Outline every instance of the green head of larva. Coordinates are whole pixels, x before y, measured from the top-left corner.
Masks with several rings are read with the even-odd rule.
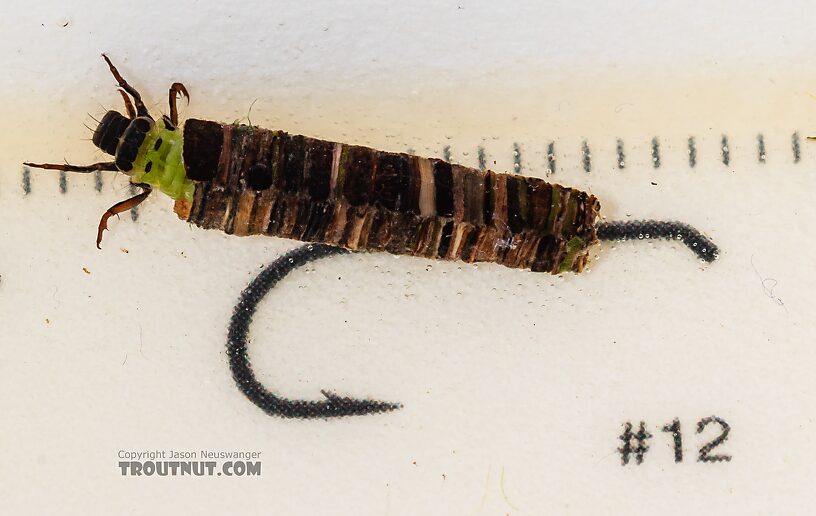
[[[150,184],[175,200],[183,199],[191,202],[195,184],[187,179],[182,159],[183,139],[181,130],[165,123],[161,120],[157,122],[148,117],[142,116],[130,119],[111,109],[103,117],[93,135],[93,142],[100,150],[114,156],[116,167],[121,171],[129,175],[132,183]]]

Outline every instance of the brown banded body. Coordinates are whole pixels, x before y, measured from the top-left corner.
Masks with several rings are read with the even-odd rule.
[[[567,271],[581,272],[587,261],[589,246],[597,242],[595,223],[600,206],[594,195],[538,179],[465,167],[440,160],[384,151],[247,126],[188,119],[184,127],[183,159],[187,177],[196,183],[192,202],[176,200],[176,212],[181,218],[205,229],[219,229],[234,235],[266,235],[343,247],[352,250],[386,251],[395,254],[471,262],[492,262],[511,267],[556,273]]]

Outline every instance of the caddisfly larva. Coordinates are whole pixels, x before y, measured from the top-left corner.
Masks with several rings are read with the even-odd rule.
[[[155,188],[173,198],[178,217],[206,229],[218,229],[234,235],[264,235],[310,242],[267,267],[243,293],[230,324],[228,349],[233,376],[241,391],[267,413],[287,417],[325,417],[372,413],[396,409],[399,404],[341,397],[327,393],[324,401],[289,400],[270,393],[255,379],[246,354],[249,324],[258,302],[280,279],[300,265],[349,250],[378,251],[436,259],[497,263],[505,266],[559,274],[568,271],[581,272],[586,265],[590,247],[602,240],[671,238],[682,240],[701,260],[714,261],[718,251],[715,245],[693,228],[680,222],[646,221],[596,223],[601,204],[593,194],[530,177],[470,168],[437,159],[383,151],[250,126],[189,119],[180,128],[176,104],[179,94],[190,100],[185,86],[175,82],[169,89],[170,114],[157,120],[149,114],[138,92],[124,80],[108,58],[103,56],[120,88],[127,115],[108,110],[93,134],[93,143],[114,160],[83,166],[25,163],[32,167],[73,172],[122,171],[143,193],[115,204],[102,215],[97,232],[97,247],[110,217],[140,204]]]

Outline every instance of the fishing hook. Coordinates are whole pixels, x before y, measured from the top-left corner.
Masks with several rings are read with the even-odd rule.
[[[242,292],[231,318],[228,333],[227,353],[233,378],[241,392],[251,401],[269,415],[282,417],[307,419],[362,415],[392,411],[403,406],[399,403],[342,397],[326,390],[320,391],[326,399],[319,401],[289,399],[271,392],[257,379],[252,369],[247,351],[250,325],[259,303],[280,281],[297,268],[319,259],[350,253],[346,249],[320,244],[307,244],[290,251],[274,261],[261,271]],[[663,239],[680,240],[702,260],[709,262],[716,260],[719,250],[715,244],[693,227],[677,221],[640,220],[604,222],[596,225],[598,240]]]

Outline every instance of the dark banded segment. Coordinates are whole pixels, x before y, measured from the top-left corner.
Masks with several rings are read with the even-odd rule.
[[[305,155],[306,151],[305,138],[299,135],[290,135],[286,134],[283,138],[283,164],[282,169],[283,191],[288,193],[297,192],[301,189],[304,182],[304,171]]]
[[[486,211],[485,210],[485,188],[486,174],[477,170],[472,170],[472,172],[467,174],[462,178],[463,186],[463,220],[473,225],[478,226],[484,224]]]
[[[449,217],[453,215],[454,200],[453,197],[453,177],[451,164],[444,161],[437,161],[434,165],[434,181],[435,191],[436,211],[437,215]]]
[[[344,153],[345,160],[341,158],[340,166],[344,177],[343,192],[345,198],[352,206],[366,205],[370,201],[376,167],[376,152],[368,148],[356,146],[348,146]]]
[[[483,189],[483,200],[482,204],[483,208],[483,224],[493,224],[494,203],[496,183],[496,174],[491,171],[487,171],[484,176]]]
[[[185,166],[188,178],[195,181],[209,181],[215,176],[222,151],[224,135],[222,125],[214,122],[192,119],[188,119],[184,125],[183,153],[185,161]]]
[[[530,196],[532,188],[526,178],[522,176],[509,176],[507,179],[507,208],[508,226],[510,230],[515,233],[521,232],[526,228],[530,227]]]
[[[331,175],[334,147],[334,143],[308,138],[305,143],[307,151],[305,159],[304,169],[304,173],[309,195],[313,201],[318,202],[328,199],[331,188]]]
[[[255,163],[247,169],[246,179],[247,185],[254,190],[265,190],[271,187],[272,183],[272,173],[270,167],[263,163]]]
[[[437,255],[440,258],[446,258],[448,254],[450,247],[454,229],[454,221],[449,221],[442,227],[440,239],[440,243],[438,248]]]
[[[404,154],[396,154],[383,152],[378,154],[371,203],[384,209],[394,211],[400,210],[405,203],[410,201],[411,178],[409,168],[409,157]]]
[[[273,131],[268,140],[268,148],[267,153],[272,176],[272,184],[270,188],[277,189],[281,189],[283,182],[285,149],[284,147],[288,134],[282,131]]]
[[[532,263],[531,269],[535,272],[548,272],[552,271],[555,258],[558,253],[558,241],[551,235],[546,235],[541,238],[535,251],[533,265]]]
[[[176,202],[178,215],[201,227],[219,229],[239,235],[259,234],[328,244],[353,249],[385,251],[395,254],[454,260],[492,262],[512,267],[557,273],[567,270],[581,271],[586,262],[588,246],[596,242],[594,224],[600,206],[594,196],[537,179],[468,168],[434,159],[378,151],[364,147],[333,143],[276,131],[225,125],[221,127],[221,155],[198,161],[184,155],[189,173],[212,176],[212,180],[197,182],[193,203]],[[188,124],[193,141],[215,140],[211,123]],[[209,166],[208,172],[190,170],[194,166]],[[207,136],[195,134],[199,127]],[[185,144],[185,152],[196,147]]]
[[[422,158],[415,156],[408,156],[408,182],[399,207],[399,211],[410,213],[420,215],[420,202],[421,180],[420,167],[419,163]]]
[[[469,229],[465,232],[464,241],[460,252],[461,260],[471,263],[477,260],[475,250],[478,249],[477,243],[484,227],[474,227]]]
[[[242,150],[242,159],[233,161],[230,165],[231,171],[225,179],[230,189],[240,190],[242,185],[248,184],[250,170],[255,166],[255,172],[258,172],[258,166],[262,168],[271,187],[271,172],[265,159],[263,159],[264,152],[261,147],[266,143],[263,138],[247,138],[239,131],[233,131],[233,145],[238,145]]]

